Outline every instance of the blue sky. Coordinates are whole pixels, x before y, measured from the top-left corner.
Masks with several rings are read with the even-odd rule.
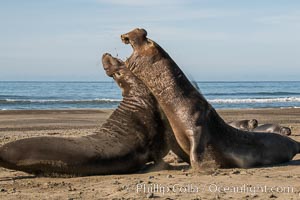
[[[160,44],[178,64],[187,76],[199,81],[225,81],[260,80],[264,81],[275,80],[300,80],[300,0],[253,0],[249,1],[233,0],[153,0],[149,1],[137,0],[26,0],[0,1],[0,70],[0,80],[53,80],[106,81],[111,79],[106,77],[102,69],[101,57],[104,52],[108,52],[123,59],[130,56],[132,51],[130,46],[121,43],[120,35],[137,27],[144,28],[148,31],[148,36]]]

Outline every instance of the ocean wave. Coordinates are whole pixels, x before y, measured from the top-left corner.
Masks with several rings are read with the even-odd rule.
[[[94,99],[81,99],[77,100],[61,99],[28,99],[7,99],[1,100],[0,98],[0,104],[4,105],[7,104],[91,104],[112,103],[118,103],[122,100],[120,99],[98,98]],[[280,98],[255,98],[237,99],[233,98],[227,99],[209,99],[207,100],[211,103],[218,104],[245,104],[266,103],[275,103],[296,102],[300,102],[300,97],[284,97]]]
[[[255,103],[273,103],[296,102],[300,102],[300,97],[285,97],[283,98],[262,98],[260,99],[256,98],[238,99],[215,99],[207,100],[211,103],[220,104],[232,104]]]
[[[10,98],[23,98],[21,97],[25,98],[27,96],[13,95],[1,95],[0,93],[0,97],[1,99]]]
[[[110,103],[119,102],[122,100],[120,99],[114,99],[103,98],[99,99],[86,99],[76,100],[60,99],[48,100],[26,99],[8,99],[0,100],[0,104],[16,104],[21,103],[19,104],[34,103],[39,103],[43,104],[52,103],[65,103],[69,104],[76,103]]]
[[[208,96],[212,95],[219,96],[243,96],[241,95],[246,96],[255,96],[253,95],[262,96],[278,96],[282,95],[286,96],[291,95],[300,95],[300,93],[296,92],[244,92],[228,93],[223,93],[219,92],[221,93],[215,92],[217,93],[206,93],[203,95]]]

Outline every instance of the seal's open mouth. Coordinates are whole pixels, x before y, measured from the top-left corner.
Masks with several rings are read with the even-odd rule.
[[[129,44],[130,41],[128,36],[124,35],[121,35],[121,39],[123,43],[128,44]]]

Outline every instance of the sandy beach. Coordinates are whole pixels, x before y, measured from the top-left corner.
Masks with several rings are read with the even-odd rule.
[[[293,161],[277,166],[272,166],[248,169],[220,169],[211,174],[206,174],[192,171],[186,163],[183,163],[172,154],[164,158],[172,167],[168,169],[124,175],[116,175],[81,177],[61,177],[57,178],[45,177],[38,177],[22,172],[0,168],[0,199],[116,199],[145,199],[150,198],[173,199],[300,199],[300,155],[296,156]],[[53,136],[72,137],[90,134],[94,129],[102,124],[113,110],[38,110],[36,111],[0,111],[0,145],[19,139],[37,136]],[[293,131],[291,138],[300,141],[300,109],[292,108],[290,109],[264,109],[242,110],[222,110],[218,111],[226,121],[255,118],[261,123],[278,123],[285,126],[291,126]]]

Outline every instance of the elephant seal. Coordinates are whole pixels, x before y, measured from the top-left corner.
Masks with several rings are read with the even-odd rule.
[[[258,126],[258,121],[256,119],[252,119],[250,120],[244,120],[236,121],[228,122],[229,125],[240,130],[249,131],[251,131]]]
[[[168,54],[156,43],[152,40],[147,38],[147,34],[146,30],[137,28],[127,33],[121,35],[121,40],[126,44],[130,44],[133,49],[133,54],[125,61],[126,65],[152,92],[169,121],[178,142],[182,148],[190,157],[192,168],[196,170],[205,169],[202,164],[207,155],[216,162],[217,167],[235,167],[246,168],[258,166],[282,163],[290,160],[300,151],[300,144],[290,138],[278,134],[266,133],[257,133],[238,130],[225,123],[215,110],[199,92],[192,85],[181,70]]]
[[[82,175],[108,174],[129,173],[139,170],[144,167],[147,162],[151,161],[160,162],[163,156],[166,155],[169,149],[165,142],[165,125],[162,121],[160,111],[156,108],[157,103],[155,99],[141,81],[136,78],[126,67],[122,66],[123,62],[108,55],[106,53],[103,57],[103,65],[107,75],[113,77],[122,90],[123,99],[119,106],[111,115],[101,127],[92,134],[87,136],[70,138],[56,137],[36,137],[19,140],[5,144],[0,149],[0,166],[3,167],[35,174],[44,175],[54,175],[59,174]]]
[[[160,152],[163,150],[163,152],[171,150],[185,162],[190,163],[189,155],[184,152],[181,148],[177,142],[173,132],[167,119],[165,115],[160,108],[157,102],[149,89],[145,86],[143,82],[136,77],[134,75],[125,65],[125,63],[121,60],[113,57],[108,53],[103,54],[103,65],[107,75],[114,78],[122,90],[122,94],[124,97],[129,95],[130,91],[135,93],[130,94],[134,99],[134,96],[139,96],[136,93],[143,91],[140,96],[144,99],[151,99],[152,104],[147,106],[151,108],[153,112],[159,112],[161,117],[153,116],[153,121],[152,126],[156,128],[158,132],[161,132],[160,136],[163,136],[159,139],[163,145],[151,149],[154,153],[155,157],[157,157],[156,162],[158,162],[162,157]],[[128,82],[132,82],[136,84],[136,86],[129,89],[125,86],[128,85]],[[144,114],[148,114],[145,109]],[[121,79],[120,74],[124,75]],[[165,156],[165,153],[161,154]]]
[[[252,131],[257,132],[264,132],[275,133],[288,136],[292,133],[290,128],[288,127],[281,126],[277,124],[264,124],[259,126]]]

